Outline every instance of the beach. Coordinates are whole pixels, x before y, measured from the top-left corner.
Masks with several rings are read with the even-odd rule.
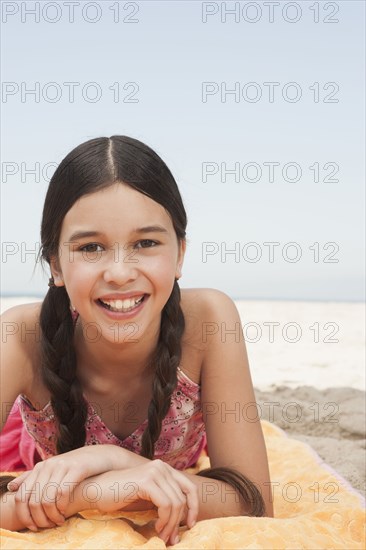
[[[365,308],[363,303],[280,301],[236,301],[242,324],[258,407],[258,414],[264,419],[272,422],[281,428],[290,436],[310,445],[324,462],[344,478],[365,498],[366,465],[365,424],[366,401],[365,396]]]
[[[241,327],[209,327],[210,331],[219,329],[224,340],[237,337],[237,330],[241,330],[245,338],[257,406],[248,407],[245,412],[250,420],[256,417],[273,422],[290,436],[310,445],[323,461],[365,497],[366,486],[365,417],[365,309],[363,303],[241,300],[234,300],[241,318]],[[1,313],[17,304],[42,301],[41,297],[18,296],[1,298]],[[202,338],[210,338],[208,328]]]
[[[259,407],[261,418],[272,422],[281,428],[291,437],[299,440],[311,446],[323,461],[344,478],[355,489],[365,498],[366,461],[365,430],[365,392],[352,388],[347,387],[331,388],[319,390],[311,386],[300,386],[294,389],[284,386],[280,386],[271,391],[264,391],[256,390],[256,400]]]

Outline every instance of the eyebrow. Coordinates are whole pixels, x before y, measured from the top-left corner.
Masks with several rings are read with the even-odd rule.
[[[103,232],[90,230],[84,231],[80,231],[78,230],[69,237],[68,242],[72,242],[77,241],[84,238],[93,237],[105,237],[105,234]],[[151,225],[145,227],[137,228],[132,231],[132,233],[142,234],[147,233],[163,233],[167,234],[168,232],[163,226],[157,225]]]

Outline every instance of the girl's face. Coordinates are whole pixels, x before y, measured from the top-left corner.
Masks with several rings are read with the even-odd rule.
[[[63,220],[59,248],[59,259],[51,259],[51,268],[56,286],[65,286],[71,303],[77,310],[83,323],[96,323],[104,338],[112,342],[123,342],[122,333],[116,338],[117,325],[129,323],[138,327],[139,336],[145,335],[148,328],[156,330],[160,325],[161,312],[171,293],[174,285],[174,279],[180,277],[185,251],[185,242],[178,241],[170,216],[160,204],[126,185],[118,183],[89,195],[84,196],[72,206]],[[125,312],[132,306],[127,302],[113,304],[118,309],[123,308],[123,312],[114,314],[100,304],[99,299],[109,300],[107,295],[113,294],[122,295],[131,293],[137,296],[145,295],[142,304],[134,311]],[[80,232],[95,232],[95,235],[81,236]]]

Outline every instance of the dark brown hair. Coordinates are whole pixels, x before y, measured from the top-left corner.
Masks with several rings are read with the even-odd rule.
[[[45,200],[41,225],[41,247],[39,253],[42,265],[45,261],[49,264],[52,256],[57,256],[63,219],[75,202],[83,196],[105,188],[117,182],[121,182],[146,195],[163,206],[170,215],[178,241],[184,240],[186,236],[187,217],[176,182],[163,160],[150,148],[138,140],[123,136],[94,138],[73,149],[61,162],[50,181]],[[42,368],[42,378],[51,395],[51,404],[57,420],[57,453],[63,453],[85,445],[86,433],[87,405],[83,397],[81,385],[76,375],[76,354],[73,341],[74,326],[70,309],[70,302],[66,289],[62,287],[50,287],[44,299],[40,313]],[[176,279],[172,292],[162,311],[159,341],[152,362],[155,373],[152,390],[153,396],[148,409],[148,425],[143,434],[141,455],[150,459],[154,458],[154,446],[160,434],[163,420],[169,409],[171,396],[177,384],[177,370],[181,357],[181,340],[186,325],[180,303],[181,295]],[[236,488],[243,500],[251,505],[251,515],[264,515],[264,503],[261,495],[253,483],[238,472],[225,468],[206,469],[200,474],[227,482]]]

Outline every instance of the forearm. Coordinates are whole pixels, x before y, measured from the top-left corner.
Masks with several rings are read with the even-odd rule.
[[[137,500],[131,504],[131,488],[125,483],[125,490],[121,492],[120,487],[116,484],[113,471],[91,477],[73,486],[71,485],[67,487],[69,498],[66,508],[63,513],[66,519],[84,510],[97,509],[103,509],[103,503],[109,501],[109,511],[114,511],[122,509],[141,510],[151,509],[155,506],[150,502]],[[25,524],[19,520],[16,511],[15,493],[7,492],[1,495],[0,506],[0,528],[6,529],[12,531],[19,531],[27,528]]]
[[[18,518],[16,511],[15,493],[11,492],[6,492],[1,496],[0,511],[0,528],[6,529],[12,531],[19,531],[27,528],[25,524]],[[94,508],[90,499],[87,486],[89,480],[85,480],[78,485],[73,493],[70,492],[70,499],[65,512],[65,519],[83,510]],[[99,476],[95,476],[96,480]]]
[[[180,471],[197,486],[199,502],[199,511],[197,521],[219,517],[226,517],[245,516],[250,514],[251,508],[250,503],[245,504],[238,494],[231,485],[222,481]],[[130,503],[122,508],[126,511],[137,511],[150,509],[154,507],[150,501],[139,499]],[[262,494],[265,504],[266,510],[265,515],[268,517],[273,517],[273,507],[269,484],[263,486]],[[183,526],[185,523],[186,517],[182,521]]]
[[[253,483],[238,471],[234,469],[222,467],[223,468],[215,468],[202,471],[202,475],[195,475],[181,472],[191,481],[195,484],[198,490],[199,508],[199,512],[198,521],[202,519],[209,519],[219,517],[254,516],[273,517],[273,502],[270,482],[265,479],[259,480]]]
[[[69,503],[65,512],[65,517],[69,517],[81,511],[89,509],[97,509],[104,513],[120,510],[133,511],[146,510],[156,508],[150,500],[135,498],[137,490],[136,484],[128,482],[128,477],[121,480],[116,472],[112,471],[91,477],[79,484],[70,496]],[[244,507],[243,503],[231,485],[218,480],[181,472],[193,482],[198,488],[199,509],[197,521],[219,517],[247,515],[251,506]],[[185,524],[186,516],[181,523]]]
[[[138,466],[150,461],[150,460],[138,454],[121,447],[118,447],[114,445],[110,445],[110,447],[113,447],[114,454],[112,460],[112,470],[119,470],[128,469],[133,467]]]
[[[75,490],[72,493],[73,486],[67,487],[69,494],[69,502],[64,515],[67,518],[81,511],[92,508],[98,508],[93,500],[99,495],[92,496],[94,484],[94,493],[98,484],[98,479],[104,474],[100,474],[88,478],[76,486]],[[17,517],[15,503],[15,493],[7,492],[1,495],[0,504],[0,527],[12,531],[17,531],[27,528]],[[126,470],[143,464],[150,461],[148,459],[121,447],[109,445],[109,450],[111,458],[110,466],[112,470]],[[148,510],[154,507],[152,503],[144,500],[138,499],[133,502],[127,501],[120,505],[124,508],[128,511]],[[112,488],[114,483],[111,483]]]
[[[137,498],[136,489],[127,474],[127,470],[151,461],[125,449],[119,448],[114,457],[113,470],[90,477],[78,484],[68,487],[69,497],[66,509],[62,511],[66,518],[84,510],[93,509],[99,510],[103,513],[113,512],[118,510],[133,511],[146,510],[156,508],[151,501]],[[250,503],[245,504],[235,489],[228,483],[219,480],[182,472],[180,472],[196,485],[198,492],[199,511],[198,512],[197,521],[219,517],[245,516],[250,514],[251,507]],[[8,492],[1,496],[0,527],[10,530],[20,530],[26,528],[17,517],[15,505],[15,494]],[[273,518],[273,509],[269,483],[265,490],[261,491],[266,507],[265,515]],[[185,516],[180,523],[184,525],[186,521]]]
[[[193,474],[189,474],[181,472],[194,482],[198,489],[200,507],[198,520],[208,519],[218,517],[248,515],[251,507],[249,503],[245,506],[238,494],[231,485],[222,481]],[[120,447],[117,452],[114,467],[117,470],[137,466],[150,460]],[[260,491],[264,500],[266,511],[266,516],[273,517],[273,501],[270,489],[270,482],[261,486]],[[145,500],[136,500],[124,508],[127,511],[131,511],[146,510],[152,508],[151,503]]]
[[[198,489],[199,507],[199,512],[196,521],[215,518],[218,517],[248,515],[250,506],[244,507],[242,502],[240,502],[238,494],[233,492],[234,490],[232,486],[219,480],[208,478],[201,476],[181,472],[193,482],[194,482]],[[150,501],[139,499],[123,507],[124,511],[132,511],[147,510],[154,507]],[[181,525],[185,525],[186,519],[186,515],[182,520]]]
[[[182,472],[186,477],[195,484],[198,490],[199,509],[197,521],[214,518],[247,515],[250,507],[249,505],[245,506],[237,493],[232,486],[219,480]]]

